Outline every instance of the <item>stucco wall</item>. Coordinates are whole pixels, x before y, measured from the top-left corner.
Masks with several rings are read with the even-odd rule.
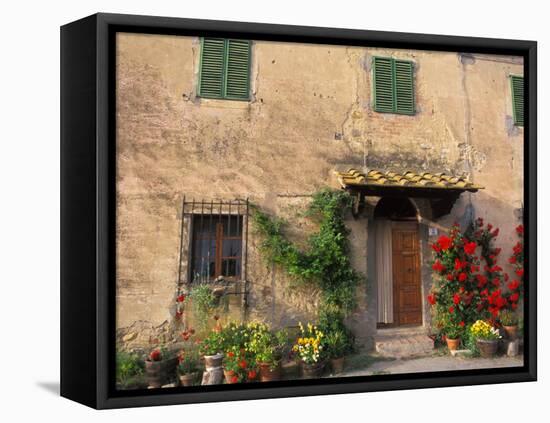
[[[522,59],[505,57],[268,42],[253,42],[252,52],[251,102],[200,99],[196,95],[199,43],[196,37],[121,34],[117,35],[117,325],[122,329],[139,320],[155,326],[170,320],[178,269],[182,196],[201,200],[247,198],[267,211],[291,218],[297,239],[308,233],[310,223],[294,215],[307,206],[308,195],[330,182],[332,168],[349,165],[387,170],[425,170],[465,175],[487,188],[475,194],[463,194],[449,215],[436,222],[443,226],[466,219],[472,212],[501,227],[499,245],[510,252],[523,195],[523,129],[513,126],[509,74],[522,74]],[[306,295],[287,289],[289,281],[282,271],[266,264],[257,251],[258,240],[250,227],[248,268],[250,316],[282,324],[306,318],[315,312],[315,291]],[[372,110],[371,73],[370,66],[373,54],[414,60],[417,114],[410,116],[376,113]],[[350,220],[354,264],[367,274],[367,219]],[[359,330],[372,326],[372,303],[367,286],[358,293],[361,305],[350,324]]]

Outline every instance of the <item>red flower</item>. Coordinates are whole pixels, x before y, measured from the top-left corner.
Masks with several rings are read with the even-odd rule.
[[[466,254],[471,255],[475,252],[476,246],[477,246],[475,242],[469,242],[464,245],[464,250]]]
[[[436,301],[436,297],[435,294],[432,293],[427,296],[428,301],[431,305],[435,305]]]
[[[175,314],[177,318],[178,317],[181,317],[182,315],[182,311],[178,310],[177,310]]]
[[[465,322],[463,321],[462,320],[459,324],[460,327],[464,327],[465,326]]]
[[[441,249],[438,244],[434,243],[435,244],[432,244],[431,248],[437,253],[438,253],[442,250]]]
[[[517,280],[512,280],[507,286],[510,291],[513,291],[518,289],[520,285],[520,282]]]
[[[496,265],[492,266],[489,270],[492,274],[493,273],[499,272],[503,270],[500,266]]]
[[[449,311],[450,313],[454,313],[455,309],[452,305],[450,308],[449,306]]]
[[[525,234],[524,233],[524,226],[520,224],[516,228],[516,232],[521,235]]]
[[[445,270],[445,266],[438,260],[436,260],[433,265],[432,268],[434,270],[441,273]]]
[[[456,306],[457,305],[461,302],[461,298],[458,294],[454,294],[453,297],[453,302]]]
[[[522,268],[518,269],[515,272],[518,277],[523,277],[524,273],[524,269]]]
[[[515,256],[512,256],[508,259],[509,263],[514,264],[515,264],[517,260]]]
[[[255,370],[250,370],[247,375],[248,379],[250,380],[254,380],[256,378],[257,374]]]
[[[463,266],[462,262],[457,258],[455,258],[455,262],[454,269],[457,270],[461,270]]]
[[[150,353],[149,357],[151,361],[161,361],[162,359],[162,355],[160,350],[159,349],[155,349]]]
[[[477,219],[477,225],[480,227],[484,226],[483,225],[483,220],[481,217]]]
[[[177,298],[178,303],[179,302],[183,302],[185,300],[186,296],[184,294],[180,294]]]
[[[231,379],[232,384],[233,383],[237,383],[238,382],[238,378],[237,376],[233,376]]]
[[[485,275],[479,274],[475,276],[477,277],[478,282],[478,287],[482,287],[483,286],[487,283],[487,279]]]
[[[231,352],[227,352],[227,356],[230,358],[233,358],[235,354],[233,353],[235,352],[229,351]]]
[[[509,296],[510,301],[514,303],[518,301],[519,299],[519,293],[516,292]]]
[[[494,278],[492,282],[493,285],[497,287],[501,286],[500,285],[500,279],[498,278]]]
[[[496,305],[499,309],[505,306],[506,304],[506,300],[502,297],[500,296],[496,298]]]
[[[442,251],[448,250],[450,247],[452,243],[452,240],[448,237],[444,235],[443,235],[439,237],[438,241],[437,241]]]
[[[247,362],[245,360],[241,360],[238,364],[241,369],[245,369],[247,366]]]
[[[514,302],[511,304],[512,310],[515,310],[517,307],[518,306],[517,303]]]
[[[492,237],[497,237],[499,233],[499,228],[497,228],[491,233]]]
[[[467,278],[467,274],[463,272],[461,272],[458,277],[458,279],[460,282],[464,282]]]
[[[448,275],[447,273],[446,279],[449,281],[453,281],[454,279],[454,278],[453,274],[449,273]]]

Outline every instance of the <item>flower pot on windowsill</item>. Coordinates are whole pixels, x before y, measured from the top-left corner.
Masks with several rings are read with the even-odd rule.
[[[267,382],[280,380],[281,376],[281,364],[279,363],[273,368],[270,363],[260,363],[260,382]]]
[[[332,358],[330,362],[331,362],[332,373],[335,374],[339,374],[343,373],[344,365],[344,356],[337,358]]]
[[[193,372],[195,373],[191,373],[180,375],[179,374],[180,386],[186,387],[193,386],[195,382],[198,378],[198,372]]]
[[[310,364],[303,362],[301,363],[302,369],[302,377],[305,379],[310,379],[321,378],[325,365],[324,360],[319,362]]]
[[[485,358],[492,358],[496,354],[498,346],[498,340],[487,340],[477,339],[476,344],[480,352],[480,355]]]
[[[460,345],[460,338],[453,339],[448,337],[446,337],[446,341],[447,345],[449,351],[457,351]]]

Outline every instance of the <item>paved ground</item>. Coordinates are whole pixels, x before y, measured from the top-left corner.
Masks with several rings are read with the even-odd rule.
[[[366,368],[358,370],[349,370],[344,372],[341,376],[357,376],[379,374],[390,374],[411,373],[433,371],[464,370],[473,369],[511,367],[523,366],[523,356],[511,357],[499,357],[491,359],[483,358],[472,358],[445,356],[431,356],[429,357],[375,361]]]

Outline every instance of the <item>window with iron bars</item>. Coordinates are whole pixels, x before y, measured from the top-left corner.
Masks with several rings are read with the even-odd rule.
[[[221,278],[227,280],[244,280],[246,276],[246,247],[248,204],[247,200],[217,201],[194,201],[184,203],[184,214],[190,225],[188,229],[189,243],[188,280],[193,283],[209,283]]]

